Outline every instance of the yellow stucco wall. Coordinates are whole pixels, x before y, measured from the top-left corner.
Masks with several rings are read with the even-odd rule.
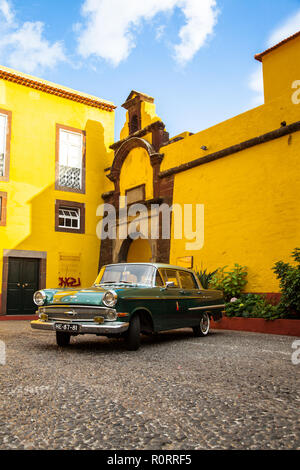
[[[127,262],[151,262],[152,258],[152,254],[150,245],[148,240],[139,238],[139,239],[133,241],[130,246],[129,249],[127,257]]]
[[[173,204],[204,204],[204,243],[201,249],[187,250],[187,239],[171,239],[170,262],[176,265],[178,257],[193,256],[195,267],[212,270],[225,265],[231,266],[235,263],[247,266],[249,272],[247,290],[254,292],[279,292],[279,286],[272,269],[275,262],[279,260],[290,260],[290,252],[299,245],[300,233],[300,210],[299,205],[300,183],[300,132],[296,132],[212,162],[207,163],[175,175]],[[166,170],[224,149],[280,128],[285,121],[287,125],[300,120],[300,104],[293,104],[292,95],[295,91],[292,87],[293,82],[300,79],[300,37],[286,43],[263,57],[263,66],[266,103],[191,136],[187,133],[181,133],[183,139],[163,147],[164,158],[161,165],[161,171]],[[148,189],[152,187],[149,157],[143,149],[133,149],[126,159],[121,172],[121,195],[128,189],[146,181]],[[143,123],[150,122],[149,115],[153,112],[151,119],[156,120],[155,109],[147,110],[148,103],[141,107]],[[206,146],[208,150],[202,150],[200,146]],[[147,199],[151,195],[147,192]]]
[[[286,93],[287,89],[291,90],[292,83],[296,80],[300,80],[299,69],[300,43],[300,39],[298,36],[268,53],[262,57],[264,84],[264,94],[266,103]]]
[[[60,270],[59,253],[80,254],[80,274],[82,285],[89,286],[96,276],[100,242],[96,236],[96,206],[102,202],[101,195],[109,186],[109,181],[105,178],[104,169],[112,164],[113,153],[109,148],[114,138],[114,112],[110,112],[52,95],[0,79],[0,108],[12,111],[12,125],[10,163],[10,182],[0,182],[0,191],[8,192],[7,211],[7,227],[0,227],[0,287],[2,283],[2,259],[3,249],[47,251],[47,287],[54,287],[58,285],[58,274]],[[86,131],[86,194],[55,190],[55,163],[56,123]],[[86,220],[85,235],[55,232],[55,199],[86,203]]]
[[[120,195],[125,197],[125,191],[140,185],[145,184],[146,199],[153,199],[153,169],[151,165],[149,156],[146,150],[143,148],[137,147],[139,148],[135,148],[129,152],[124,162],[121,170],[120,179]]]
[[[204,245],[202,249],[194,251],[186,250],[186,240],[172,240],[170,262],[176,264],[177,257],[194,256],[194,267],[213,269],[236,263],[246,265],[249,271],[247,290],[254,292],[278,292],[278,283],[271,269],[275,262],[281,259],[288,260],[292,249],[299,245],[300,233],[300,212],[299,205],[300,183],[300,161],[299,157],[300,133],[295,133],[290,141],[285,137],[198,167],[175,176],[174,203],[185,204],[204,204]]]
[[[290,261],[290,252],[299,245],[300,233],[300,210],[299,205],[300,183],[300,132],[297,132],[251,148],[238,153],[175,175],[174,192],[174,203],[185,204],[205,204],[204,247],[197,251],[186,251],[185,246],[186,240],[172,240],[170,261],[176,264],[176,258],[184,256],[194,256],[194,266],[212,269],[222,266],[238,263],[247,266],[249,271],[247,290],[254,292],[279,292],[278,282],[271,269],[275,262],[282,259]],[[266,104],[258,107],[164,148],[165,157],[162,164],[162,171],[189,161],[226,148],[279,128],[284,120],[287,125],[300,120],[300,104],[294,105],[291,98],[294,91],[291,86],[293,80],[300,79],[300,64],[297,59],[300,53],[300,37],[271,52],[264,59],[264,68],[266,92]],[[208,151],[201,150],[201,145],[207,145]]]

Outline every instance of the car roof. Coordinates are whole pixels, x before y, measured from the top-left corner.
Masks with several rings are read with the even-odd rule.
[[[191,272],[192,272],[192,269],[187,268],[180,266],[163,263],[135,262],[131,263],[124,262],[120,263],[111,263],[104,266],[121,265],[143,265],[152,266],[158,269],[161,268],[177,269],[186,271]]]

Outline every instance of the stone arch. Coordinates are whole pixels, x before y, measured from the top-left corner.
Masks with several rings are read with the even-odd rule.
[[[153,250],[151,242],[147,239],[140,236],[142,235],[137,233],[134,237],[132,235],[123,241],[118,256],[118,262],[148,262],[152,261],[153,255]],[[139,252],[137,258],[131,255],[132,260],[128,260],[128,256],[130,252],[130,250],[134,249],[135,243],[138,247]]]
[[[149,156],[151,165],[154,166],[157,162],[157,158],[159,154],[155,151],[154,147],[146,140],[138,137],[132,137],[131,139],[125,140],[115,153],[113,164],[107,177],[115,184],[115,190],[119,193],[119,186],[120,174],[122,166],[129,152],[133,149],[139,147],[144,148],[147,152]]]

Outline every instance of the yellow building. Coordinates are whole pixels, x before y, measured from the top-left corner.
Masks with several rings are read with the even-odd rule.
[[[107,175],[112,187],[102,195],[105,201],[118,206],[119,196],[127,195],[129,205],[134,202],[143,202],[149,206],[148,223],[153,217],[149,207],[154,203],[178,204],[182,207],[186,204],[198,204],[204,206],[204,237],[195,249],[187,248],[187,237],[166,239],[130,239],[130,217],[127,221],[129,237],[124,240],[102,240],[100,263],[123,261],[158,261],[176,264],[184,262],[212,270],[222,266],[238,263],[248,267],[248,291],[270,293],[279,291],[278,283],[271,269],[275,262],[282,259],[287,260],[292,250],[300,244],[300,208],[299,203],[300,185],[300,32],[255,57],[263,64],[265,104],[196,134],[186,132],[169,140],[164,123],[156,116],[153,98],[133,90],[123,105],[127,111],[127,119],[119,140],[111,146],[115,153],[113,163]],[[118,233],[121,226],[118,219],[116,223]]]
[[[1,67],[0,72],[0,266],[1,312],[11,314],[32,313],[32,292],[41,287],[89,286],[95,280],[99,264],[122,261],[152,261],[191,265],[210,270],[236,263],[249,267],[247,291],[268,293],[280,291],[271,268],[277,260],[287,260],[300,239],[300,210],[299,205],[300,183],[300,32],[255,57],[263,65],[265,104],[196,134],[185,132],[171,139],[161,119],[156,115],[154,98],[133,90],[123,105],[127,111],[127,117],[118,142],[114,142],[114,105],[106,101]],[[96,234],[99,223],[97,208],[103,202],[112,204],[117,210],[123,208],[124,199],[119,196],[126,196],[129,209],[137,202],[147,206],[145,229],[155,220],[162,231],[162,217],[150,211],[153,205],[199,206],[201,223],[204,219],[204,232],[195,236],[197,245],[178,223],[174,215],[169,224],[171,238],[145,236],[145,231],[133,224],[134,218],[132,214],[115,222],[117,238],[99,240]],[[183,236],[174,235],[173,228],[182,229]],[[124,225],[129,236],[120,238]]]
[[[101,200],[101,193],[105,187],[104,169],[111,164],[111,152],[109,148],[114,138],[114,105],[107,101],[5,68],[0,66],[0,299],[0,314],[31,314],[33,310],[32,293],[41,287],[90,285],[97,276],[100,242],[96,235],[96,209]]]

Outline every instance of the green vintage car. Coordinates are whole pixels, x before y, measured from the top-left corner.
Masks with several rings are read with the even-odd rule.
[[[93,286],[86,289],[45,289],[34,294],[34,301],[38,308],[39,320],[31,321],[32,329],[51,330],[56,332],[56,338],[58,346],[65,346],[69,344],[71,336],[86,334],[95,334],[100,336],[117,337],[124,337],[128,350],[138,350],[140,343],[140,334],[150,334],[161,331],[187,327],[192,327],[195,336],[206,336],[209,332],[211,316],[214,320],[220,319],[225,306],[222,291],[203,289],[197,277],[192,270],[166,264],[146,263],[121,263],[107,265],[102,268]]]

